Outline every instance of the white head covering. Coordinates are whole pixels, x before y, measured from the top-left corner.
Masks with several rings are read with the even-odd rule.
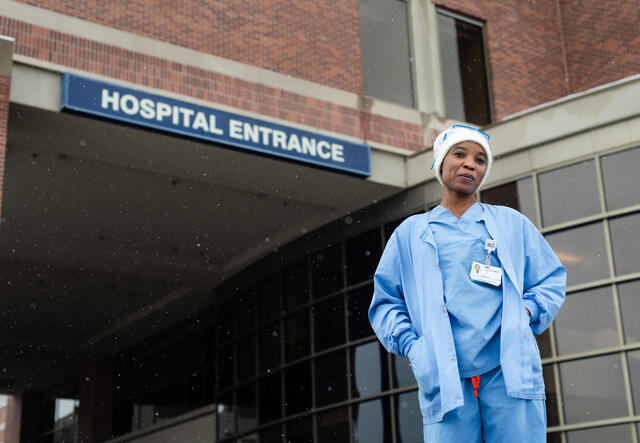
[[[466,141],[471,141],[481,145],[487,156],[487,165],[485,174],[478,188],[482,187],[488,175],[493,160],[492,156],[491,147],[489,141],[489,135],[484,132],[468,126],[460,125],[452,125],[438,135],[433,147],[434,156],[434,160],[431,168],[434,172],[438,180],[442,185],[442,180],[440,171],[442,163],[449,150],[456,144]]]

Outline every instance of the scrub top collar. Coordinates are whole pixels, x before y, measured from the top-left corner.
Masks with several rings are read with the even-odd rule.
[[[428,212],[428,222],[451,221],[455,223],[460,222],[485,221],[486,216],[484,207],[479,202],[475,202],[472,206],[470,206],[464,214],[459,219],[452,214],[449,210],[442,206],[438,205]]]

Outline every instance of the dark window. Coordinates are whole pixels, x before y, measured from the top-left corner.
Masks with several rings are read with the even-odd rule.
[[[536,341],[542,358],[551,357],[551,352],[550,335],[549,328],[540,335],[535,334]]]
[[[285,318],[285,358],[287,363],[303,357],[310,353],[310,332],[309,313],[307,309],[303,309]]]
[[[567,432],[567,443],[597,443],[606,442],[627,443],[631,443],[633,440],[631,436],[631,427],[627,424],[613,426],[594,428]]]
[[[276,372],[278,373],[268,375],[259,379],[259,423],[262,424],[281,418],[281,372]]]
[[[623,416],[627,416],[626,397],[621,367],[620,354],[613,354],[604,356],[567,362],[559,364],[565,421],[568,424]]]
[[[389,402],[388,398],[379,399],[355,404],[352,406],[353,416],[353,443],[383,443],[392,441],[391,434],[389,414]]]
[[[556,392],[555,378],[554,377],[553,365],[545,365],[543,368],[543,374],[545,385],[545,390],[546,400],[545,405],[547,414],[548,426],[554,426],[559,425],[559,419],[558,400]]]
[[[238,380],[241,381],[252,377],[256,375],[255,355],[256,351],[254,334],[242,338],[237,341],[236,348]]]
[[[318,357],[315,361],[316,399],[316,406],[323,406],[341,401],[347,399],[346,361],[344,350],[334,352]]]
[[[282,426],[281,424],[269,427],[260,431],[259,436],[260,436],[259,441],[261,443],[282,443]]]
[[[360,36],[362,56],[363,90],[364,95],[382,99],[410,107],[414,105],[411,70],[410,45],[409,41],[407,3],[400,0],[359,0],[359,14]]]
[[[491,117],[488,78],[485,51],[483,26],[450,14],[442,10],[438,10],[438,33],[446,114],[448,118],[475,123],[481,125],[491,123]]]
[[[260,345],[259,352],[259,368],[260,372],[274,368],[281,364],[280,339],[279,323],[275,323],[261,328],[259,332],[259,341]]]
[[[607,264],[603,227],[602,222],[598,222],[546,235],[547,240],[560,260],[566,268],[567,274],[567,285],[569,286],[610,277]]]
[[[640,341],[640,318],[638,314],[640,311],[640,280],[623,283],[618,285],[618,290],[620,301],[620,307],[623,323],[624,334],[626,343],[630,343]]]
[[[633,400],[636,415],[640,413],[640,350],[627,353],[628,359],[629,371],[631,379],[631,383]]]
[[[388,372],[387,370],[387,353],[382,353],[378,340],[354,347],[349,350],[351,366],[351,374],[352,378],[351,383],[352,397],[363,397],[375,394],[387,389]]]
[[[219,347],[218,370],[218,391],[221,391],[232,386],[234,381],[233,366],[233,348],[230,344],[220,348]]]
[[[230,392],[222,396],[218,397],[217,412],[217,433],[219,440],[235,434],[236,424],[236,419],[233,406],[233,393]]]
[[[290,421],[286,423],[287,429],[287,442],[296,443],[313,443],[313,435],[312,416],[302,416]]]
[[[636,213],[609,220],[609,225],[611,233],[612,245],[616,275],[621,275],[640,271],[640,213]]]
[[[395,413],[397,425],[397,443],[410,443],[423,441],[422,414],[419,406],[418,391],[411,391],[400,394],[394,397],[395,405]]]
[[[613,210],[640,204],[640,193],[636,191],[640,188],[640,174],[637,173],[637,167],[640,163],[640,148],[635,148],[608,155],[602,156],[601,163],[607,209]]]
[[[344,305],[343,296],[339,295],[316,305],[312,308],[313,314],[313,319],[315,343],[315,350],[318,351],[345,343]]]
[[[351,291],[347,294],[348,308],[347,312],[349,328],[349,339],[353,341],[362,338],[373,335],[374,333],[371,327],[368,316],[368,311],[371,301],[373,293],[373,285],[367,285]]]
[[[392,357],[393,363],[393,383],[396,388],[409,386],[416,385],[416,381],[409,361],[407,358],[396,356],[395,355]]]
[[[590,160],[542,173],[538,177],[543,225],[548,226],[580,218],[600,212],[600,201],[594,160]]]
[[[309,360],[285,369],[285,401],[286,415],[291,415],[308,410],[312,405],[311,367]]]
[[[242,292],[238,295],[236,309],[236,318],[237,330],[240,332],[245,332],[254,329],[257,317],[256,312],[256,296],[255,291],[251,290]]]
[[[283,301],[285,310],[290,310],[308,302],[309,298],[308,287],[308,272],[306,259],[305,259],[285,269],[283,273]]]
[[[380,230],[377,228],[361,234],[346,241],[345,245],[346,257],[347,286],[349,286],[363,281],[372,279],[381,254],[381,247]]]
[[[482,192],[481,197],[482,201],[491,204],[508,206],[522,213],[534,223],[536,223],[536,209],[532,177],[528,177],[523,179],[492,188]]]
[[[280,308],[278,286],[278,274],[275,274],[258,285],[257,294],[259,302],[259,318],[260,322],[271,320],[277,317],[280,313]]]
[[[313,297],[318,298],[343,288],[343,267],[341,250],[339,246],[334,246],[314,254],[311,263],[312,269],[312,277]]]
[[[224,303],[219,307],[218,314],[218,322],[217,322],[219,334],[218,335],[220,341],[226,341],[232,336],[234,328],[233,323],[233,303],[231,300]]]
[[[559,354],[575,353],[617,345],[618,341],[617,327],[614,312],[611,287],[609,286],[573,293],[568,295],[554,322],[557,350]]]
[[[237,428],[238,432],[245,432],[257,426],[257,415],[256,400],[255,383],[253,382],[239,388],[237,392],[237,402],[236,406],[237,424]]]
[[[328,411],[318,414],[317,419],[317,424],[318,442],[344,443],[350,443],[349,432],[349,421],[348,408],[344,407],[342,408],[332,409]]]

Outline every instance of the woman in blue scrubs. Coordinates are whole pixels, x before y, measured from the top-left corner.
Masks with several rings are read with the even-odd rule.
[[[527,218],[509,208],[478,203],[474,194],[484,182],[491,167],[492,157],[489,134],[464,125],[453,125],[438,136],[434,145],[434,160],[432,168],[443,187],[443,196],[439,205],[427,213],[408,218],[398,227],[389,240],[374,276],[374,294],[369,313],[371,324],[383,345],[391,352],[409,358],[417,381],[426,442],[546,442],[546,422],[544,386],[540,356],[533,333],[541,334],[550,324],[564,300],[566,277],[564,268],[545,240]]]

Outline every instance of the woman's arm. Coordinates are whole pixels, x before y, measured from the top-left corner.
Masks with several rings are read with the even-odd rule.
[[[373,329],[384,347],[390,352],[407,358],[409,350],[417,338],[416,330],[411,322],[404,296],[402,281],[402,275],[400,251],[398,244],[397,231],[392,235],[387,244],[381,258],[374,276],[374,292],[369,311],[369,319]]]
[[[534,333],[541,334],[547,329],[555,317],[565,298],[566,284],[566,273],[565,269],[545,239],[530,221],[523,217],[524,252],[525,256],[523,296],[525,306],[530,315],[530,323]]]

